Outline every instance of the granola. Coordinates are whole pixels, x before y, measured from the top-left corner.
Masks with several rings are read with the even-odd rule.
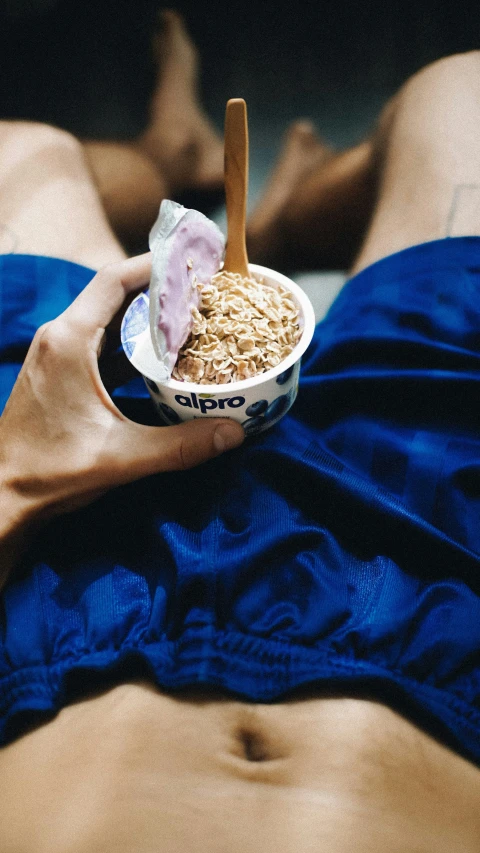
[[[222,271],[213,276],[208,284],[197,283],[200,299],[199,307],[193,309],[193,326],[188,339],[180,350],[172,375],[174,379],[200,384],[223,384],[247,379],[275,367],[290,354],[300,339],[299,310],[288,289],[265,284],[262,279],[245,278],[238,274]]]

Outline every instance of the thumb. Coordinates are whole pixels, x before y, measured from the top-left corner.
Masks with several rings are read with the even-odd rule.
[[[208,418],[200,418],[176,426],[162,427],[149,427],[129,422],[127,434],[123,436],[123,445],[122,460],[125,464],[126,481],[135,479],[155,473],[189,469],[240,445],[246,436],[240,424],[230,419]]]

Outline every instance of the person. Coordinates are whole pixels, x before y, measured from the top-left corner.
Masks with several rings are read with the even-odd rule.
[[[112,231],[82,145],[60,130],[14,122],[1,125],[0,217],[17,239],[16,253],[2,256],[2,385],[7,401],[0,423],[2,606],[0,642],[0,845],[3,852],[177,851],[392,851],[478,852],[480,837],[478,442],[477,426],[480,224],[475,205],[460,202],[478,183],[479,54],[443,58],[415,75],[388,104],[371,139],[351,152],[329,153],[304,123],[292,128],[278,169],[248,227],[251,253],[286,265],[301,252],[325,263],[355,254],[349,280],[317,332],[305,359],[295,408],[267,434],[243,441],[242,427],[221,419],[161,428],[129,420],[143,401],[135,381],[124,386],[116,364],[118,320],[131,295],[149,283],[149,255],[128,259]]]
[[[153,38],[153,53],[157,70],[156,86],[150,101],[148,125],[138,138],[127,143],[92,140],[84,141],[85,153],[110,224],[128,252],[146,250],[148,232],[157,215],[161,199],[166,197],[213,203],[223,200],[223,181],[224,159],[223,141],[201,106],[199,95],[199,57],[180,14],[172,9],[161,9],[158,18],[158,29]]]

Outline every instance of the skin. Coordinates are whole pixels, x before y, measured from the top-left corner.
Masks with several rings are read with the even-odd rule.
[[[2,750],[0,768],[0,822],[3,853],[129,853],[133,850],[143,853],[196,853],[200,851],[250,853],[260,850],[270,853],[309,853],[358,851],[362,853],[475,853],[480,839],[478,770],[375,700],[305,695],[271,706],[241,703],[211,692],[169,696],[146,684],[121,685],[107,692],[64,708],[56,718]]]
[[[175,198],[185,190],[194,190],[220,197],[223,191],[223,141],[201,107],[198,94],[199,86],[199,62],[196,48],[190,39],[180,16],[172,10],[163,10],[159,17],[159,29],[153,40],[153,53],[157,63],[157,82],[150,105],[150,121],[142,134],[134,142],[84,141],[84,151],[110,223],[124,246],[132,254],[144,249],[149,230],[157,215],[162,198]]]
[[[104,267],[63,314],[37,331],[20,374],[0,420],[0,462],[2,507],[1,531],[3,546],[2,576],[6,580],[15,552],[26,532],[53,516],[84,506],[114,486],[157,472],[187,469],[241,443],[244,437],[243,429],[231,420],[200,420],[166,429],[142,426],[125,418],[115,406],[100,377],[98,357],[109,326],[125,305],[126,299],[149,282],[152,260],[149,254]]]
[[[371,135],[357,146],[342,152],[331,152],[312,130],[300,123],[288,131],[283,154],[265,195],[248,223],[248,252],[256,262],[290,268],[329,269],[336,267],[354,274],[382,257],[415,244],[448,236],[480,233],[478,146],[476,141],[480,107],[480,53],[475,51],[437,61],[414,75],[385,106]]]
[[[328,853],[477,853],[480,846],[480,770],[373,697],[328,696],[313,690],[269,706],[235,701],[218,691],[171,696],[145,683],[130,683],[90,696],[61,710],[52,720],[20,737],[0,752],[0,836],[2,853],[196,853],[200,851]],[[116,315],[128,298],[148,281],[149,257],[126,260],[104,212],[82,146],[58,130],[5,122],[0,128],[0,219],[17,235],[21,251],[44,251],[93,265],[96,258],[109,264],[61,317],[39,330],[0,424],[2,501],[1,562],[5,578],[26,535],[46,518],[84,504],[112,486],[149,473],[197,464],[223,449],[214,443],[223,422],[209,421],[158,430],[131,424],[116,411],[101,380],[98,358],[106,328],[114,332]],[[414,76],[386,109],[358,164],[358,156],[335,155],[316,165],[302,184],[317,190],[302,200],[314,218],[303,218],[305,251],[314,249],[316,230],[320,261],[333,237],[321,234],[319,210],[341,218],[348,209],[348,173],[354,182],[358,208],[365,202],[365,216],[354,235],[361,247],[352,266],[356,271],[397,249],[445,235],[458,185],[480,183],[477,133],[480,96],[478,54],[441,61]],[[268,227],[256,222],[257,251],[274,251],[279,232],[291,253],[301,251],[298,222],[285,209],[285,197],[272,193]],[[338,231],[337,256],[351,250],[351,227],[359,212]],[[24,184],[11,180],[13,160],[17,175],[26,169],[37,190],[32,200]],[[475,214],[462,225],[463,233],[480,234]],[[234,443],[242,440],[241,430],[233,426]],[[345,167],[339,180],[340,156]],[[86,198],[93,202],[86,216]]]

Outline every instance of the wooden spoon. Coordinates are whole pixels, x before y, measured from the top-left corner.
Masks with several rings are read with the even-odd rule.
[[[227,239],[224,269],[229,272],[238,273],[245,277],[249,276],[245,234],[248,185],[248,131],[246,102],[239,98],[229,99],[226,106],[224,143],[225,147],[225,185],[227,224]]]

